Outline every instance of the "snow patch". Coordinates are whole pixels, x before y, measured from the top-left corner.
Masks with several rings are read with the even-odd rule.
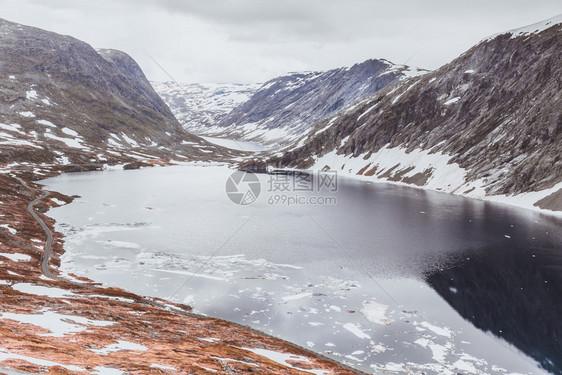
[[[443,104],[447,106],[455,103],[459,101],[460,99],[460,97],[455,97],[453,98],[448,100]]]
[[[44,311],[40,314],[26,314],[4,313],[0,313],[0,318],[14,320],[26,324],[31,324],[45,329],[52,332],[49,334],[43,334],[40,336],[45,336],[62,337],[67,334],[82,332],[86,330],[91,326],[108,326],[113,324],[115,322],[91,320],[83,317],[61,314],[51,311]]]
[[[48,367],[59,366],[67,369],[70,371],[79,372],[86,371],[85,369],[77,366],[71,365],[66,365],[59,363],[47,360],[32,357],[18,354],[9,352],[7,349],[0,348],[0,362],[8,360],[20,360],[24,361],[40,366],[44,366]]]
[[[56,128],[57,126],[55,125],[51,122],[47,120],[37,120],[37,124],[38,123],[45,126]]]
[[[382,325],[388,325],[392,322],[388,317],[384,316],[388,307],[387,305],[381,304],[374,301],[364,301],[362,306],[361,313],[370,321]]]
[[[106,355],[113,352],[128,350],[129,351],[146,351],[148,348],[142,345],[122,340],[118,340],[117,343],[109,345],[101,349],[91,349],[89,350],[97,354]]]
[[[45,296],[53,298],[64,298],[73,296],[77,296],[74,293],[66,290],[54,287],[47,287],[26,283],[19,283],[12,286],[12,289],[19,291],[23,293],[31,294],[41,296]]]
[[[15,253],[0,253],[0,256],[5,257],[13,261],[13,262],[26,261],[31,261],[31,256],[25,254]]]
[[[17,230],[10,227],[9,224],[2,224],[4,225],[0,225],[0,228],[4,228],[8,230],[12,235],[16,235],[17,234]]]
[[[267,358],[281,365],[307,373],[319,375],[327,375],[329,372],[321,370],[316,370],[304,369],[294,366],[286,361],[290,361],[309,362],[308,358],[292,354],[282,353],[274,351],[263,349],[253,348],[242,348],[242,349]]]
[[[37,94],[36,90],[33,90],[33,89],[26,92],[26,98],[29,100],[37,99]]]

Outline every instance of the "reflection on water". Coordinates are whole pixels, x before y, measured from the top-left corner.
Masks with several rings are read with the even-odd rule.
[[[265,192],[252,206],[238,206],[229,201],[223,188],[231,170],[220,167],[178,167],[66,175],[47,181],[49,189],[82,196],[75,203],[49,211],[66,238],[62,269],[145,295],[156,296],[190,304],[198,312],[247,324],[370,372],[389,370],[405,373],[450,374],[510,373],[545,374],[531,357],[551,372],[560,373],[560,294],[559,257],[562,251],[561,220],[506,206],[404,187],[340,179],[336,205],[271,205]],[[264,191],[267,186],[267,176],[262,176]]]
[[[489,331],[511,343],[524,352],[539,361],[544,368],[556,374],[562,374],[562,253],[560,248],[538,248],[529,243],[502,245],[467,252],[465,260],[445,270],[431,273],[427,276],[427,282],[460,314],[482,330]]]

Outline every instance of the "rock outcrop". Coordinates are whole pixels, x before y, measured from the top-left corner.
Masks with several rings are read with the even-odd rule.
[[[450,63],[433,72],[386,87],[372,96],[318,124],[312,132],[295,145],[269,159],[268,164],[280,167],[329,168],[367,177],[416,185],[438,190],[480,198],[487,196],[509,195],[542,191],[542,195],[531,196],[535,201],[562,188],[562,16],[528,28],[506,32],[484,40]]]

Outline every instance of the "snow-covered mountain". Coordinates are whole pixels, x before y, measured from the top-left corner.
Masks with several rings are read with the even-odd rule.
[[[336,113],[348,105],[406,77],[424,74],[426,70],[393,64],[385,60],[369,60],[349,68],[334,69],[329,71],[292,73],[288,75],[275,78],[262,85],[249,84],[217,85],[200,84],[180,85],[170,82],[152,84],[172,110],[185,129],[200,135],[245,140],[273,146],[289,144],[310,130],[315,123]]]
[[[323,169],[333,169],[360,177],[413,185],[471,197],[493,199],[529,207],[536,206],[553,210],[562,210],[562,17],[558,16],[539,24],[487,38],[450,63],[433,72],[387,87],[319,124],[296,144],[270,158],[266,163],[272,166]],[[251,162],[246,167],[264,167],[265,163]]]
[[[167,81],[169,82],[151,82],[152,86],[170,108],[172,112],[184,128],[190,132],[203,135],[211,135],[208,129],[218,123],[230,112],[235,108],[248,100],[261,86],[261,84],[179,84],[175,82]]]
[[[156,93],[135,61],[123,52],[112,50],[95,50],[89,45],[74,38],[14,23],[0,19],[0,163],[24,162],[69,163],[85,163],[109,161],[113,159],[136,161],[162,158],[187,160],[208,159],[211,154],[227,158],[231,151],[216,146],[187,132],[182,128],[166,105]]]
[[[252,141],[269,145],[287,145],[309,131],[317,122],[334,114],[358,100],[368,96],[389,85],[407,77],[426,73],[426,70],[412,68],[401,65],[395,65],[385,60],[368,60],[348,68],[341,68],[328,71],[295,73],[273,79],[267,82],[246,102],[236,108],[214,127],[208,128],[207,134]]]

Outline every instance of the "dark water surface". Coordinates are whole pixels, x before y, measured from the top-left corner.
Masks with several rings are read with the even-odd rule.
[[[82,196],[72,204],[49,211],[67,240],[62,269],[139,293],[191,304],[197,312],[247,324],[371,372],[379,370],[452,374],[562,373],[562,219],[502,205],[387,184],[375,184],[339,178],[337,192],[268,192],[268,176],[262,174],[262,192],[257,202],[246,207],[230,203],[225,193],[225,182],[232,171],[224,167],[189,166],[128,171],[113,171],[66,175],[45,181],[49,189]],[[271,196],[281,195],[337,199],[331,204],[272,204]]]

